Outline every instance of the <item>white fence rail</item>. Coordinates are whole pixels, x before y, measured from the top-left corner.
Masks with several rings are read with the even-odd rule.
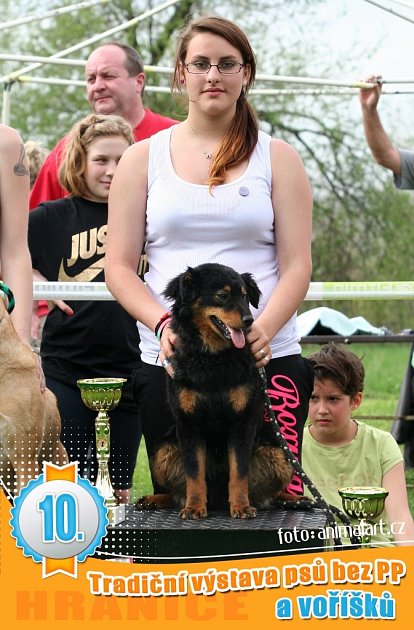
[[[394,300],[401,300],[414,299],[414,281],[379,281],[377,282],[311,282],[305,300],[346,300],[350,299],[371,300],[381,299]],[[104,282],[92,282],[88,283],[74,282],[34,282],[34,299],[91,300],[114,300]]]

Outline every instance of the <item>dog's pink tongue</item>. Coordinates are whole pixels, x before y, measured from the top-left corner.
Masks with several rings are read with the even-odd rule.
[[[245,337],[243,331],[238,329],[234,329],[230,327],[228,327],[231,335],[231,338],[235,347],[240,349],[244,347],[245,345]]]

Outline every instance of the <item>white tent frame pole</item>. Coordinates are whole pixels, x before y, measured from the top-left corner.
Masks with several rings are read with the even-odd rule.
[[[331,87],[346,87],[356,89],[369,89],[377,85],[375,83],[360,81],[339,81],[331,79],[278,75],[260,74],[256,74],[256,81],[283,83],[319,85]],[[38,67],[42,65],[57,65],[64,66],[85,67],[87,61],[70,58],[63,58],[55,56],[49,57],[34,55],[24,55],[4,53],[0,53],[0,60],[9,61],[38,62]],[[173,67],[163,66],[144,65],[144,71],[147,73],[154,72],[152,73],[173,74]],[[381,79],[381,84],[409,84],[414,83],[414,78],[393,78],[389,79]],[[15,71],[6,76],[0,78],[1,82],[9,82],[20,78],[19,71]],[[25,74],[29,70],[25,69]]]
[[[43,20],[52,17],[56,17],[63,14],[91,7],[98,4],[104,4],[109,2],[109,0],[88,0],[90,1],[81,2],[76,4],[68,5],[64,7],[56,9],[53,9],[42,14],[29,16],[8,21],[0,25],[0,31],[4,30],[25,24]]]
[[[402,2],[404,1],[398,0],[390,0],[393,2],[398,5],[403,6],[410,9],[414,9],[414,4],[412,3]]]
[[[414,24],[414,19],[400,13],[389,7],[385,7],[380,3],[373,0],[363,0],[379,8],[388,12],[397,17],[399,17],[409,22]]]
[[[74,47],[68,49],[50,57],[44,57],[32,55],[23,55],[0,53],[0,60],[21,61],[34,61],[38,62],[27,67],[10,73],[0,78],[0,82],[6,83],[13,81],[18,80],[29,72],[43,65],[59,65],[83,67],[87,64],[84,60],[64,59],[57,55],[65,53],[72,52]],[[306,77],[298,77],[278,75],[274,75],[258,74],[255,80],[269,82],[318,85],[368,89],[373,87],[377,84],[368,82],[338,81],[329,79],[325,79]],[[164,66],[158,66],[144,65],[144,72],[155,72],[169,74],[173,74],[173,68]],[[414,83],[414,79],[406,81]],[[383,83],[392,81],[388,81],[384,80]]]
[[[2,114],[1,119],[3,124],[8,125],[10,124],[10,113],[11,91],[11,85],[5,85],[3,90],[2,109]]]
[[[36,63],[11,73],[0,78],[0,82],[4,83],[18,79],[32,69],[34,70],[43,65],[55,65],[85,67],[86,61],[78,59],[62,59],[60,55],[67,54],[77,48],[87,45],[83,41],[81,44],[74,46],[49,57],[42,57],[38,55],[21,55],[4,53],[0,53],[0,60],[7,61],[35,61]],[[268,74],[256,74],[256,80],[269,82],[320,85],[334,86],[354,88],[370,88],[375,87],[376,83],[371,83],[364,81],[337,81],[333,79],[323,79],[312,77],[298,77]],[[157,72],[167,74],[173,74],[173,68],[166,66],[150,66],[144,66],[145,72]],[[391,79],[387,80],[383,79],[383,83],[387,83],[414,82],[414,79],[404,80]],[[179,0],[169,0],[176,3]],[[102,37],[103,34],[101,34],[95,37]]]
[[[166,0],[168,1],[124,23],[89,38],[64,50],[57,52],[49,57],[53,59],[64,57],[73,52],[86,47],[109,36],[126,29],[148,18],[155,14],[180,2],[182,0]],[[42,63],[36,63],[6,75],[0,77],[0,83],[9,82],[15,80],[20,76],[38,68],[41,67]]]
[[[283,82],[297,84],[325,85],[332,86],[359,88],[369,89],[375,87],[376,83],[360,81],[342,81],[330,79],[326,79],[307,77],[301,77],[277,75],[257,74],[256,77],[256,81],[268,81]]]
[[[294,89],[253,88],[249,93],[250,96],[278,96],[289,95],[296,96],[300,95],[305,96],[342,96],[344,95],[355,96],[355,89],[340,88],[336,89],[323,88],[319,89],[302,89],[298,88]],[[86,84],[85,80],[64,79],[40,77],[22,76],[16,81],[23,83],[34,83],[54,85],[74,86],[85,88]],[[171,88],[167,86],[153,86],[146,83],[145,90],[147,92],[171,94]],[[414,94],[414,87],[413,89],[397,90],[383,90],[382,95]]]
[[[82,60],[71,58],[66,58],[48,57],[36,55],[13,54],[9,53],[0,53],[0,61],[38,62],[41,67],[41,65],[58,65],[63,66],[86,67],[86,60]],[[144,72],[153,72],[169,74],[173,73],[173,67],[164,66],[144,65]]]
[[[51,57],[47,57],[36,55],[25,55],[4,53],[0,53],[0,61],[18,61],[26,63],[33,62],[38,62],[39,66],[44,65],[61,65],[79,67],[85,67],[86,61],[82,60],[62,58]]]
[[[346,300],[350,299],[371,300],[383,299],[398,300],[414,300],[414,281],[368,281],[366,282],[311,282],[304,301],[317,300]],[[93,300],[115,300],[103,282],[59,282],[49,281],[39,282],[33,283],[34,299]]]

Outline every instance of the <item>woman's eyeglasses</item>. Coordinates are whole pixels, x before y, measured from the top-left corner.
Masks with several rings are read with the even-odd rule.
[[[240,72],[244,65],[244,64],[238,62],[230,61],[223,61],[216,64],[212,64],[206,61],[198,61],[196,62],[192,62],[184,65],[188,72],[194,74],[205,74],[209,72],[212,67],[217,67],[218,71],[222,74],[236,74]]]

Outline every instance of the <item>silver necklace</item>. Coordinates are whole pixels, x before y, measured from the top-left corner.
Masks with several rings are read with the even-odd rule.
[[[192,127],[193,126],[189,125],[191,130],[199,145],[203,153],[204,157],[208,160],[212,160],[214,156],[214,152],[209,152],[203,145],[200,140],[198,135]]]

